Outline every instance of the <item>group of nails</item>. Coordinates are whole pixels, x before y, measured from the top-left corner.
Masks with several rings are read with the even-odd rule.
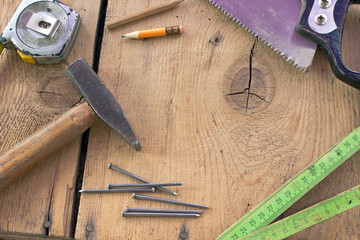
[[[137,194],[136,192],[155,192],[155,189],[157,189],[176,196],[179,194],[164,187],[165,186],[180,186],[184,183],[153,183],[145,179],[135,175],[127,171],[115,166],[110,163],[108,166],[109,169],[117,171],[144,183],[141,184],[108,184],[108,189],[83,189],[78,191],[81,193],[97,193],[132,192],[133,199],[147,200],[179,205],[196,208],[209,209],[209,207],[205,205],[196,204],[192,203],[184,202],[168,199],[154,197]],[[125,207],[125,211],[121,212],[123,217],[190,217],[200,217],[202,211],[198,210],[190,210],[182,209],[184,210],[174,209],[163,209],[141,208],[133,208]]]

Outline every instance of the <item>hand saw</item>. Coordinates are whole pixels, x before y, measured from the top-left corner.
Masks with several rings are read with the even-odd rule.
[[[348,69],[343,63],[341,54],[342,36],[346,12],[350,4],[358,2],[350,0],[300,0],[273,0],[269,1],[251,0],[208,0],[215,6],[237,22],[247,30],[253,34],[295,66],[303,70],[308,70],[311,64],[318,44],[326,53],[332,68],[333,73],[337,78],[354,87],[360,89],[360,73]]]

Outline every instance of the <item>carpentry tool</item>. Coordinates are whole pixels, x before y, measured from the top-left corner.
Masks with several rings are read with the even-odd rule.
[[[58,119],[49,124],[31,136],[15,146],[6,153],[0,157],[0,190],[2,190],[22,176],[42,160],[46,157],[58,150],[73,139],[81,134],[93,124],[97,121],[96,115],[100,118],[122,136],[125,141],[136,150],[140,150],[140,145],[127,119],[115,97],[111,93],[92,69],[83,59],[79,59],[66,68],[66,73],[77,86],[83,94],[87,101],[80,104],[66,112]]]
[[[109,182],[108,187],[108,189],[126,188],[131,187],[131,188],[144,187],[153,187],[170,186],[180,186],[184,184],[182,183],[153,183],[135,184],[110,184]]]
[[[133,194],[133,199],[137,199],[154,201],[167,203],[172,204],[185,206],[199,208],[205,209],[209,209],[209,206],[198,204],[183,202],[170,199],[168,199],[153,197],[147,196],[134,193]]]
[[[332,70],[335,76],[339,79],[352,86],[360,89],[360,73],[352,71],[345,67],[342,61],[341,51],[342,35],[346,13],[348,8],[351,3],[358,3],[357,1],[343,0],[301,0],[301,4],[299,0],[274,0],[270,1],[252,0],[208,0],[213,4],[253,34],[295,66],[306,71],[311,64],[316,48],[316,43],[325,51],[331,64]]]
[[[307,228],[332,217],[345,211],[353,208],[360,205],[360,185],[357,186],[334,197],[324,201],[320,203],[310,207],[298,213],[294,214],[290,216],[240,239],[248,239],[246,240],[255,239],[253,240],[262,239],[283,239],[296,233]]]
[[[109,169],[119,172],[137,180],[138,180],[144,183],[152,184],[153,183],[143,178],[133,174],[125,170],[115,166],[111,163],[108,166]],[[156,188],[162,191],[169,193],[169,194],[177,196],[178,194],[175,192],[160,186],[157,186]]]
[[[360,127],[358,127],[316,160],[310,164],[303,170],[274,193],[219,236],[217,239],[230,239],[228,240],[240,239],[260,229],[265,227],[273,221],[287,209],[339,166],[347,159],[360,149]],[[274,234],[271,239],[282,239],[280,232],[287,233],[300,231],[312,225],[308,223],[317,223],[341,212],[340,209],[345,210],[349,208],[360,204],[359,197],[360,199],[359,186],[343,194],[328,200],[326,204],[319,203],[326,206],[325,208],[317,206],[313,207],[312,210],[306,210],[286,221],[286,230],[282,228],[282,224],[274,225],[267,230],[272,233],[279,234],[277,238]],[[348,198],[347,202],[343,202],[343,198]],[[311,217],[307,214],[311,212]],[[264,239],[262,238],[253,238],[256,239]],[[325,216],[322,212],[325,211]],[[317,219],[312,219],[314,217]]]
[[[122,217],[176,217],[187,218],[191,218],[200,217],[200,214],[188,213],[163,213],[145,212],[124,212],[123,210],[122,215]]]
[[[0,54],[4,47],[13,50],[17,49],[17,51],[23,60],[28,63],[49,64],[61,62],[66,58],[69,53],[75,39],[77,35],[80,24],[80,17],[78,13],[64,4],[54,0],[23,0],[17,9],[5,29],[0,36]]]
[[[127,188],[125,189],[83,189],[78,191],[81,193],[126,193],[143,192],[150,192],[154,193],[155,192],[155,188],[137,188],[129,189],[131,188]]]
[[[165,213],[187,213],[200,214],[203,212],[200,210],[190,210],[172,209],[162,209],[144,208],[130,208],[126,206],[125,208],[125,212],[148,212]]]
[[[157,37],[161,36],[174,35],[180,34],[184,32],[184,30],[183,26],[170,26],[172,27],[167,27],[152,29],[136,31],[126,34],[122,35],[121,38],[139,39],[144,38]]]
[[[155,6],[130,15],[126,16],[107,22],[106,21],[106,26],[108,29],[112,29],[125,24],[153,15],[173,8],[182,2],[184,1],[182,0],[172,0],[172,1]]]

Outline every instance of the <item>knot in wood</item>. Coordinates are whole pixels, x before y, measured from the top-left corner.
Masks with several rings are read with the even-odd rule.
[[[225,91],[228,93],[226,97],[227,102],[234,108],[243,112],[251,114],[262,111],[264,109],[269,105],[273,98],[275,90],[274,82],[270,82],[266,76],[261,70],[257,68],[253,68],[250,74],[248,68],[242,68],[236,72],[233,76],[227,79],[228,83],[228,89]]]

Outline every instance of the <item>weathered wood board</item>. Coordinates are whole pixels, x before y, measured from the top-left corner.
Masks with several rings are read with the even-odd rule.
[[[64,72],[66,66],[78,58],[84,57],[91,65],[100,1],[62,1],[80,13],[82,22],[79,33],[71,53],[64,63],[56,65],[34,65],[24,63],[15,51],[4,50],[0,58],[0,153],[4,153],[14,145],[33,133],[38,129],[54,119],[80,101],[81,95],[75,88]],[[28,234],[32,236],[45,236],[72,237],[74,229],[74,218],[73,214],[75,185],[81,140],[81,136],[61,151],[39,165],[13,185],[0,193],[0,238],[12,235],[21,236]],[[6,1],[0,1],[1,16],[0,21],[0,29],[3,30],[21,1]]]
[[[141,152],[135,152],[114,132],[103,123],[99,123],[91,129],[83,184],[83,188],[106,188],[108,183],[136,183],[133,179],[106,168],[110,162],[124,169],[154,182],[182,181],[186,183],[183,187],[170,188],[180,193],[177,197],[161,192],[150,194],[155,196],[209,205],[210,209],[197,219],[155,218],[122,218],[121,211],[126,207],[182,208],[166,204],[131,199],[131,194],[82,194],[75,237],[81,239],[212,239],[216,237],[359,124],[359,91],[344,84],[334,77],[324,54],[318,50],[310,72],[305,74],[296,69],[204,0],[186,0],[177,7],[167,12],[128,24],[113,30],[105,30],[98,74],[118,99],[142,146]],[[332,196],[360,183],[357,153],[286,212],[285,216]],[[295,239],[359,239],[359,209],[355,208],[330,220],[317,225],[290,238]],[[186,33],[176,36],[141,40],[121,40],[121,35],[132,31],[173,25],[183,25]],[[107,21],[165,2],[161,0],[108,1]],[[359,54],[354,54],[353,44],[359,32],[358,22],[360,11],[351,11],[350,22],[354,22],[347,28],[349,47],[344,49],[348,55],[347,62],[355,66],[358,62]]]

